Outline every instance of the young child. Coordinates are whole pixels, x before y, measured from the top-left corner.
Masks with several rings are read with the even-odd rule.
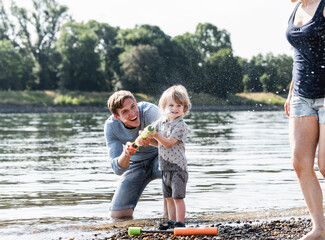
[[[163,195],[167,202],[168,216],[169,219],[167,224],[160,224],[159,229],[164,230],[176,227],[185,227],[184,218],[185,220],[185,203],[184,201],[186,189],[186,185],[188,178],[188,174],[187,163],[185,155],[185,142],[188,132],[187,126],[182,117],[189,112],[191,105],[186,89],[181,85],[177,85],[169,88],[163,93],[159,101],[159,106],[162,116],[156,123],[156,131],[149,136],[153,138],[151,142],[153,146],[158,146],[159,164],[159,168],[162,173],[162,183]]]

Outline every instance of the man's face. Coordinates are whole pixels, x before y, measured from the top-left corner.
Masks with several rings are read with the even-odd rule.
[[[140,125],[139,110],[137,106],[137,103],[130,98],[126,98],[123,103],[123,104],[122,108],[118,108],[117,111],[118,115],[114,114],[114,116],[117,120],[121,120],[126,127],[130,128],[134,128],[139,126]]]

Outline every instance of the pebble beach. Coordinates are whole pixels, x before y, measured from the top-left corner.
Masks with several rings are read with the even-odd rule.
[[[178,239],[187,240],[206,240],[210,239],[221,240],[232,240],[247,239],[251,240],[282,239],[299,239],[311,231],[311,222],[309,218],[293,217],[288,219],[264,221],[260,220],[235,220],[223,222],[196,224],[188,224],[188,227],[218,227],[218,235],[216,236],[201,235],[193,236],[175,236],[171,233],[143,233],[138,236],[128,236],[128,226],[123,226],[114,225],[109,228],[105,229],[105,227],[99,231],[85,238],[81,236],[77,237],[72,237],[68,240],[87,239],[101,240],[126,239],[137,239],[146,240],[163,239],[174,240]],[[157,230],[155,225],[150,226],[147,225],[142,227],[143,230]],[[140,222],[134,225],[140,226],[144,224]]]

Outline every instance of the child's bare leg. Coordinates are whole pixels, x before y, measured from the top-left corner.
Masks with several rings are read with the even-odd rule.
[[[163,218],[167,218],[166,219],[168,218],[168,213],[167,202],[166,198],[164,198],[163,203]]]
[[[176,208],[173,200],[170,196],[169,198],[165,198],[167,202],[168,218],[168,219],[173,221],[174,223],[176,220]]]
[[[175,203],[176,213],[176,221],[179,222],[184,223],[185,217],[186,208],[184,199],[173,199],[174,203]]]

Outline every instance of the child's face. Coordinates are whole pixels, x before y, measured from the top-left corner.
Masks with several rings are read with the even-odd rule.
[[[183,116],[184,112],[184,106],[178,103],[176,103],[173,99],[169,99],[171,100],[168,100],[165,108],[164,111],[168,119],[169,120],[173,120],[179,117]]]

